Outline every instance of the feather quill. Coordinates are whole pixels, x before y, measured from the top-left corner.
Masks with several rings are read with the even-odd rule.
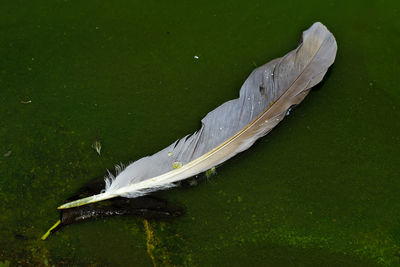
[[[307,30],[303,32],[302,38],[298,47],[284,56],[255,69],[242,85],[239,98],[226,102],[209,113],[202,120],[202,127],[192,135],[188,135],[153,155],[139,159],[128,166],[124,169],[118,168],[116,177],[110,175],[106,179],[106,187],[102,193],[89,197],[64,204],[59,209],[70,208],[120,196],[132,198],[146,194],[153,191],[164,189],[174,186],[174,183],[198,174],[222,163],[237,154],[249,148],[255,141],[269,132],[280,122],[291,107],[300,103],[309,92],[311,88],[321,81],[329,67],[334,61],[337,49],[335,38],[323,24],[316,22]]]

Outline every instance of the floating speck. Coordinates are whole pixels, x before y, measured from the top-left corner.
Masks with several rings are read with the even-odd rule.
[[[205,172],[206,177],[209,178],[212,176],[217,174],[216,169],[216,167],[213,167],[211,168]]]
[[[178,169],[182,167],[182,162],[174,162],[173,165],[173,169]]]
[[[95,149],[98,154],[101,155],[101,144],[98,140],[94,140],[96,141],[92,144],[92,148]]]
[[[4,153],[3,157],[4,156],[5,157],[9,157],[12,153],[12,152],[10,149],[8,152]]]
[[[28,104],[32,102],[31,100],[27,100],[25,101],[21,101],[22,104]]]
[[[199,57],[198,56],[194,56],[194,59],[199,59]]]

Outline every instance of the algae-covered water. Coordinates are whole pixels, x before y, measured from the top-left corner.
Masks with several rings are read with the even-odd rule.
[[[396,1],[185,1],[18,1],[0,2],[0,265],[115,266],[349,266],[400,266],[400,179],[399,175],[400,91],[400,4]],[[313,91],[278,127],[248,150],[225,163],[211,179],[201,179],[197,186],[160,192],[156,195],[186,207],[186,216],[163,222],[130,217],[110,218],[68,226],[41,242],[40,237],[58,218],[57,207],[94,177],[102,175],[115,164],[129,162],[158,151],[179,138],[198,129],[200,119],[223,102],[237,97],[241,85],[252,69],[286,53],[296,47],[302,31],[316,21],[322,21],[335,35],[338,45],[337,57],[323,84]],[[101,157],[91,146],[96,139],[102,143]]]

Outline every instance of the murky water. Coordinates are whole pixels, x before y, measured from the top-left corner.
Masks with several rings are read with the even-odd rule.
[[[400,61],[398,51],[400,44],[400,8],[396,1],[377,1],[371,4],[360,1],[255,1],[217,2],[211,1],[170,3],[119,1],[104,3],[96,1],[11,1],[0,5],[0,263],[41,265],[148,266],[156,265],[231,266],[346,265],[350,266],[383,265],[400,265],[400,186],[398,158],[399,140]],[[223,102],[237,97],[241,85],[253,68],[286,53],[296,46],[302,32],[315,21],[322,21],[335,35],[338,45],[337,60],[323,83],[272,132],[249,149],[217,169],[218,174],[210,179],[204,179],[195,187],[165,191],[157,195],[187,207],[186,216],[166,222],[154,222],[128,217],[106,219],[69,226],[44,241],[39,238],[58,218],[56,207],[92,178],[104,173],[116,163],[126,163],[156,152],[181,137],[198,129],[200,119]],[[101,156],[91,147],[95,141],[101,142]]]

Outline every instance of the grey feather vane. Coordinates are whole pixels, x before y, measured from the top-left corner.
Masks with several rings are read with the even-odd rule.
[[[119,172],[116,177],[111,176],[106,179],[106,187],[103,193],[64,204],[59,209],[74,207],[119,196],[133,198],[154,191],[171,187],[176,182],[198,174],[222,163],[237,154],[249,148],[255,141],[269,132],[280,122],[291,107],[300,103],[309,92],[311,88],[321,81],[327,70],[334,61],[337,49],[335,38],[322,23],[317,22],[303,33],[301,42],[298,47],[284,56],[255,69],[241,87],[239,98],[226,102],[209,113],[202,120],[202,126],[196,133],[187,136],[175,142],[166,148],[153,155],[139,159]]]

